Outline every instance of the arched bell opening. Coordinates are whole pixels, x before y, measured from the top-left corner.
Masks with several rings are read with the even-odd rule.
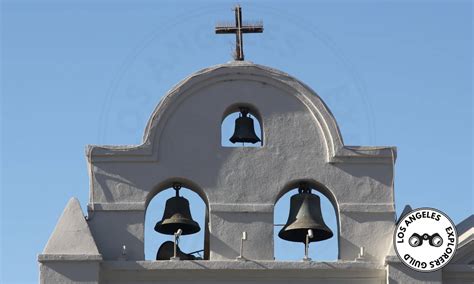
[[[276,260],[300,260],[304,259],[316,261],[333,261],[339,259],[339,237],[340,233],[338,208],[336,200],[331,191],[323,185],[315,181],[309,180],[297,180],[289,183],[283,188],[275,200],[274,215],[274,254]]]
[[[178,178],[174,178],[162,183],[151,192],[147,198],[144,231],[144,247],[146,260],[167,260],[174,256],[174,248],[175,234],[181,228],[180,235],[177,239],[177,255],[182,260],[209,260],[208,201],[203,191],[193,183],[184,179]]]
[[[261,116],[256,107],[247,103],[239,103],[230,106],[224,111],[221,126],[221,145],[224,147],[259,147],[263,146],[263,129]]]

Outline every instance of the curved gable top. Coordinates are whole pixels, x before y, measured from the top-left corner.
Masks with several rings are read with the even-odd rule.
[[[377,158],[384,162],[392,162],[395,158],[395,147],[344,147],[343,140],[335,118],[321,98],[310,88],[295,78],[281,71],[268,67],[247,62],[234,61],[229,63],[209,67],[192,74],[173,87],[163,98],[153,112],[147,124],[141,145],[133,146],[89,146],[86,153],[93,161],[114,160],[128,160],[132,161],[141,160],[158,160],[156,146],[159,142],[161,131],[166,124],[166,120],[175,107],[184,99],[202,88],[224,81],[240,80],[255,81],[271,85],[277,88],[282,89],[293,95],[305,105],[312,114],[321,131],[326,150],[328,162],[356,161]]]

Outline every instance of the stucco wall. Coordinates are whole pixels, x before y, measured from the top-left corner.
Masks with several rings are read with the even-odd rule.
[[[127,244],[129,260],[143,260],[144,218],[147,204],[156,193],[170,186],[172,182],[179,181],[202,196],[209,208],[210,260],[234,259],[239,248],[240,231],[249,231],[249,240],[245,243],[253,260],[273,260],[273,206],[281,195],[303,180],[318,186],[334,204],[338,217],[339,259],[352,260],[356,258],[360,246],[365,246],[368,258],[381,263],[387,252],[395,219],[392,182],[392,172],[396,149],[363,147],[349,148],[344,146],[335,120],[320,98],[310,89],[295,79],[279,71],[246,62],[240,63],[235,62],[203,70],[192,75],[176,86],[166,95],[152,115],[144,135],[144,144],[137,146],[89,146],[87,154],[91,164],[90,225],[99,250],[105,259],[114,260],[120,256],[120,247]],[[258,116],[263,130],[263,146],[254,148],[233,148],[220,146],[221,124],[226,112],[242,104],[250,106]]]
[[[374,284],[386,283],[386,277],[385,268],[381,265],[367,263],[344,262],[334,263],[298,262],[258,261],[228,261],[174,262],[136,262],[132,263],[111,261],[106,263],[102,266],[101,283],[138,283],[142,284],[160,281],[168,283],[293,283],[314,283],[349,284],[353,283]]]
[[[163,99],[152,114],[145,131],[143,144],[135,146],[89,146],[86,151],[90,176],[90,198],[87,222],[77,199],[70,200],[44,250],[38,257],[40,264],[40,283],[154,283],[158,282],[187,283],[436,283],[472,283],[474,279],[472,268],[472,232],[472,225],[466,226],[460,239],[460,248],[452,264],[434,273],[419,273],[404,267],[390,248],[395,221],[393,174],[396,151],[394,147],[349,147],[344,145],[336,121],[321,99],[308,87],[285,73],[247,62],[234,62],[198,71],[176,85]],[[333,262],[297,261],[284,262],[273,260],[274,205],[283,194],[298,186],[301,181],[309,182],[332,202],[338,219],[337,237],[339,245],[339,259]],[[209,249],[210,260],[194,261],[144,261],[144,221],[147,204],[157,193],[171,186],[176,181],[199,193],[207,207],[205,247]],[[225,116],[242,105],[247,106],[258,118],[263,129],[263,146],[254,148],[232,148],[220,146],[221,124]],[[241,231],[249,233],[244,252],[247,261],[237,261]],[[365,247],[365,257],[356,259],[361,246]],[[126,257],[121,254],[122,244],[127,246]]]
[[[55,261],[49,262],[40,265],[40,284],[59,283],[67,284],[70,283],[93,284],[99,283],[99,268],[100,270],[99,262],[95,261],[94,262],[80,261]]]

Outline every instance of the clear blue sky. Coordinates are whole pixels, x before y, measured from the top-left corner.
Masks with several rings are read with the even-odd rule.
[[[41,252],[68,199],[73,196],[78,197],[84,210],[88,200],[88,179],[84,147],[88,144],[139,144],[149,116],[165,92],[187,75],[204,67],[229,61],[234,37],[214,34],[213,27],[218,20],[233,20],[232,7],[236,1],[191,1],[178,3],[154,1],[3,1],[1,19],[1,197],[1,283],[37,283],[38,275],[37,254]],[[471,1],[447,1],[317,1],[241,2],[245,19],[264,20],[264,34],[245,36],[245,52],[248,60],[282,70],[300,79],[314,89],[325,101],[336,117],[347,145],[394,145],[398,147],[395,188],[397,213],[408,203],[415,207],[430,206],[444,211],[457,223],[473,212],[473,186],[472,17]],[[161,217],[161,205],[157,205],[152,217],[146,219],[148,228]],[[157,246],[147,244],[147,257],[152,258]],[[330,258],[332,253],[323,251],[321,242],[314,250]],[[277,221],[284,222],[287,216],[284,211]],[[277,242],[277,250],[285,246]],[[147,240],[154,236],[148,231]]]

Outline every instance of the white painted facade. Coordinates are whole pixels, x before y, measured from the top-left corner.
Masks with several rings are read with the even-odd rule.
[[[414,283],[472,283],[474,278],[473,265],[474,255],[472,230],[466,230],[460,251],[464,253],[441,271],[434,273],[420,273],[409,270],[400,263],[391,246],[396,217],[394,204],[393,169],[396,158],[396,147],[349,147],[344,144],[335,119],[320,97],[307,86],[283,72],[248,62],[232,62],[202,70],[189,76],[169,91],[153,112],[146,128],[142,144],[137,146],[88,146],[87,152],[90,174],[90,196],[87,222],[83,216],[78,200],[72,199],[68,204],[43,252],[39,255],[41,283],[258,283]],[[337,218],[338,260],[333,262],[274,261],[274,205],[283,194],[296,187],[302,180],[318,188],[333,203]],[[207,207],[205,238],[206,260],[192,261],[144,261],[144,225],[147,205],[157,193],[170,187],[175,181],[201,195]],[[224,118],[243,105],[249,107],[262,126],[262,147],[221,147],[221,124]],[[244,254],[248,261],[235,261],[239,253],[241,234],[245,230],[248,234]],[[361,246],[365,248],[365,258],[356,260]],[[120,251],[123,244],[128,248],[125,260]]]

